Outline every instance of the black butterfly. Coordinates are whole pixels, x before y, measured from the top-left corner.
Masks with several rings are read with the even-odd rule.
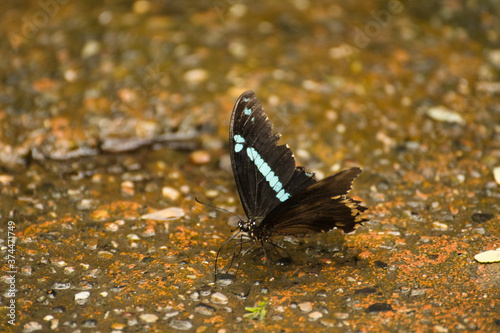
[[[368,208],[360,205],[360,201],[355,200],[345,195],[350,191],[353,180],[361,173],[361,169],[356,167],[338,173],[318,181],[313,174],[308,172],[302,167],[296,167],[293,153],[287,145],[278,145],[279,134],[272,134],[273,127],[253,91],[246,91],[238,99],[233,110],[230,124],[229,145],[233,172],[240,198],[248,220],[244,221],[240,220],[238,224],[239,231],[223,244],[221,248],[229,241],[239,235],[244,235],[249,241],[273,244],[270,237],[281,235],[302,235],[313,232],[325,232],[338,227],[347,233],[353,231],[356,225],[367,220],[360,215]],[[215,272],[217,276],[217,258]]]

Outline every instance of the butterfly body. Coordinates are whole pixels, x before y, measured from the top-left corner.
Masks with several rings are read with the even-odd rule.
[[[359,202],[347,196],[353,180],[361,173],[361,168],[352,168],[318,181],[312,173],[308,172],[302,167],[296,167],[293,153],[287,145],[278,145],[280,135],[273,133],[273,127],[256,96],[252,91],[246,91],[240,96],[235,105],[231,116],[229,142],[232,168],[240,199],[248,219],[238,223],[239,232],[254,241],[269,242],[271,237],[282,235],[302,235],[314,232],[325,232],[338,227],[346,232],[352,232],[356,225],[366,220],[361,215],[366,209]]]

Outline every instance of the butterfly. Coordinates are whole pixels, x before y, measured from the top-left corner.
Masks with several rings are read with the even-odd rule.
[[[246,221],[240,219],[237,232],[221,246],[217,254],[215,265],[215,272],[217,280],[217,260],[223,246],[239,235],[254,243],[260,242],[264,248],[265,243],[272,243],[271,237],[289,235],[298,236],[316,232],[326,232],[335,228],[341,229],[347,233],[352,232],[358,224],[367,221],[361,214],[367,209],[360,202],[347,196],[353,181],[361,172],[360,168],[354,167],[318,181],[314,174],[306,171],[304,167],[296,166],[293,153],[287,145],[278,145],[280,134],[273,133],[273,127],[254,92],[246,91],[238,99],[233,109],[230,123],[229,140],[230,156],[233,173],[241,202],[247,217]]]

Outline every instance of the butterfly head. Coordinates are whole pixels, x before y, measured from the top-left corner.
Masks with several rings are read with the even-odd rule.
[[[246,233],[250,238],[254,238],[255,236],[254,231],[257,224],[258,223],[254,220],[251,219],[246,221],[240,220],[238,223],[238,227],[240,231]]]

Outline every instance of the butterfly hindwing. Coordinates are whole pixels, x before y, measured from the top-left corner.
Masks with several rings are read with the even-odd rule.
[[[315,232],[325,232],[336,227],[347,233],[353,231],[355,226],[367,220],[362,218],[362,214],[366,209],[357,201],[345,195],[350,191],[353,180],[361,173],[361,168],[351,168],[321,180],[310,186],[301,190],[285,202],[275,207],[256,228],[255,233],[257,238],[264,239],[274,235],[297,235]]]
[[[280,135],[272,132],[273,127],[256,96],[252,91],[246,91],[240,97],[236,103],[232,113],[229,139],[232,168],[240,198],[246,214],[251,219],[262,219],[276,207],[286,201],[299,191],[317,182],[313,175],[306,172],[303,168],[295,167],[295,161],[292,151],[285,145],[277,145]]]

